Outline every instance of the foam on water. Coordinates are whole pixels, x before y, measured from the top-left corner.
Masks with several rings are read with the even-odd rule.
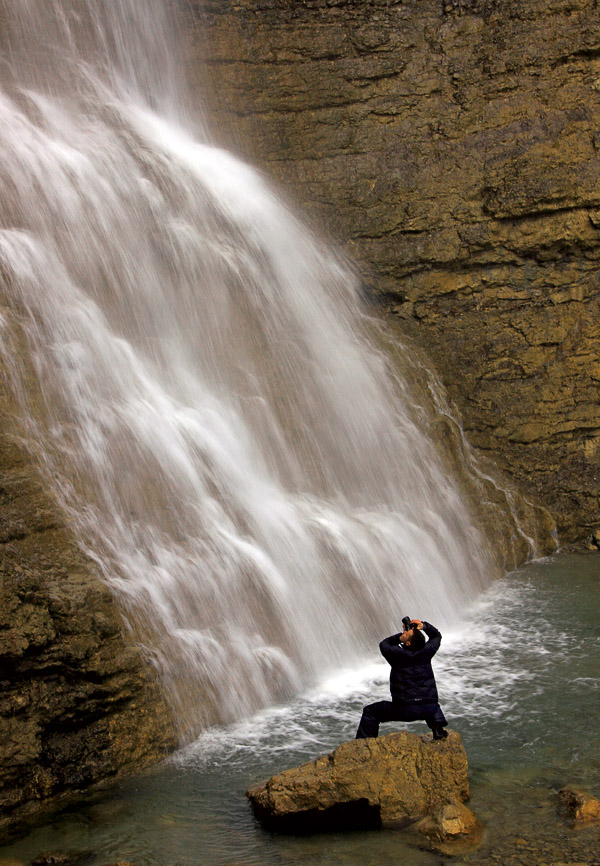
[[[522,859],[524,838],[532,850],[539,848],[549,862],[592,863],[597,855],[597,830],[571,831],[556,819],[556,791],[568,782],[597,793],[600,785],[600,747],[596,733],[600,660],[598,586],[600,555],[563,556],[530,565],[495,585],[475,604],[464,610],[459,630],[445,631],[441,648],[434,661],[442,704],[453,728],[459,732],[468,752],[472,809],[486,825],[486,835],[474,857],[485,864]],[[399,862],[422,866],[437,866],[440,856],[415,845],[409,834],[390,831],[294,837],[263,832],[254,819],[244,792],[252,784],[331,750],[354,735],[362,704],[388,696],[388,666],[374,652],[359,664],[326,679],[290,703],[272,708],[226,728],[211,728],[179,755],[135,779],[124,782],[4,850],[1,855],[29,862],[41,851],[64,850],[95,851],[93,866],[134,859],[158,866],[167,862],[196,866],[199,856],[205,866],[221,866],[226,862],[276,866],[297,863],[327,866]],[[382,732],[408,727],[419,734],[428,731],[423,723],[382,726]]]
[[[590,644],[570,646],[569,632],[556,626],[554,611],[545,608],[543,595],[535,583],[535,572],[552,561],[542,560],[525,570],[498,581],[465,609],[460,629],[444,633],[441,649],[433,660],[442,705],[451,726],[459,728],[469,742],[478,727],[485,729],[501,721],[517,730],[536,714],[535,699],[548,693],[549,684],[557,678],[557,654],[561,654],[561,647],[570,647],[564,658],[565,664],[578,664],[591,648]],[[208,730],[194,743],[176,755],[173,760],[183,766],[243,764],[253,760],[272,762],[273,755],[280,755],[282,767],[303,757],[307,760],[354,736],[363,704],[389,698],[389,664],[374,656],[357,667],[341,670],[287,705],[265,710],[240,724]],[[599,688],[600,677],[575,677],[571,683],[589,694]],[[401,726],[417,731],[427,731],[423,722]],[[514,627],[523,621],[523,611],[531,611],[526,628]],[[525,740],[521,747],[530,747],[534,738]],[[597,649],[600,639],[595,636],[591,642]],[[496,734],[500,747],[504,734]],[[531,572],[533,581],[526,580]]]

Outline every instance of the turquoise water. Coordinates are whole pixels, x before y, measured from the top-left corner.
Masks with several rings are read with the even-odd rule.
[[[600,833],[595,827],[574,832],[557,820],[556,791],[567,783],[577,784],[600,796],[600,744],[598,718],[600,687],[600,554],[564,554],[529,565],[499,581],[467,610],[460,632],[445,635],[435,663],[441,702],[451,727],[460,731],[469,756],[472,798],[470,806],[487,825],[481,849],[458,862],[494,863],[500,855],[505,863],[564,862],[595,863],[600,849]],[[285,768],[310,759],[353,737],[363,703],[387,697],[388,666],[375,654],[359,669],[342,671],[290,705],[272,708],[233,728],[208,730],[196,744],[149,772],[117,786],[0,852],[27,861],[43,850],[86,850],[95,852],[91,865],[127,860],[135,864],[187,866],[237,864],[369,864],[408,863],[417,866],[440,863],[440,855],[424,849],[406,832],[378,831],[293,838],[268,834],[254,820],[243,792],[251,784]],[[424,724],[382,726],[382,734],[403,726],[424,733]],[[426,618],[426,611],[408,611]]]

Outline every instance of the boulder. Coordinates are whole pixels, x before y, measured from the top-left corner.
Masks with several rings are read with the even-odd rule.
[[[257,818],[270,828],[290,832],[405,826],[448,804],[466,801],[469,796],[467,756],[458,733],[451,731],[445,740],[435,741],[429,736],[421,736],[403,731],[376,738],[356,740],[344,743],[329,754],[296,768],[287,770],[252,788],[247,793]]]
[[[432,840],[446,842],[473,835],[479,826],[479,822],[471,810],[463,804],[458,802],[446,804],[436,809],[432,813],[418,822],[417,829]]]
[[[600,801],[585,791],[581,789],[571,786],[566,786],[558,792],[558,796],[561,809],[567,820],[578,826],[588,824],[595,823],[600,821]]]
[[[415,829],[429,840],[434,850],[447,855],[458,855],[467,853],[480,844],[483,833],[483,825],[469,808],[462,803],[456,802],[438,807],[429,815],[417,822]]]

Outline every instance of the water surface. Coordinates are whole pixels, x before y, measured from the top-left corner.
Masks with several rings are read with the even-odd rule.
[[[495,583],[464,612],[464,629],[445,636],[435,662],[441,702],[452,727],[460,732],[469,755],[472,796],[470,806],[488,826],[482,849],[462,859],[472,863],[494,862],[500,855],[506,864],[539,862],[575,862],[592,864],[600,845],[600,833],[594,828],[574,832],[556,818],[556,790],[568,783],[580,785],[600,796],[600,746],[597,721],[600,684],[600,555],[568,554],[533,563]],[[254,819],[243,793],[251,784],[285,768],[313,758],[353,737],[363,703],[387,697],[388,665],[375,653],[360,666],[341,671],[289,704],[268,709],[240,724],[208,730],[191,746],[156,769],[116,787],[10,847],[4,853],[28,859],[43,850],[69,849],[94,850],[93,866],[123,860],[148,865],[217,866],[224,864],[369,864],[408,863],[416,866],[440,863],[440,855],[419,848],[407,832],[377,831],[296,838],[265,833]],[[427,731],[423,723],[382,726],[382,733],[405,727],[418,733]],[[428,618],[426,610],[407,612]]]

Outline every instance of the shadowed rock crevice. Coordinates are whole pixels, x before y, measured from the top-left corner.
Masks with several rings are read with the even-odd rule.
[[[304,835],[323,832],[361,831],[381,829],[380,807],[370,805],[366,797],[358,800],[336,804],[324,810],[316,809],[309,809],[281,818],[272,818],[268,811],[255,807],[255,815],[266,828],[275,832],[296,835]]]

